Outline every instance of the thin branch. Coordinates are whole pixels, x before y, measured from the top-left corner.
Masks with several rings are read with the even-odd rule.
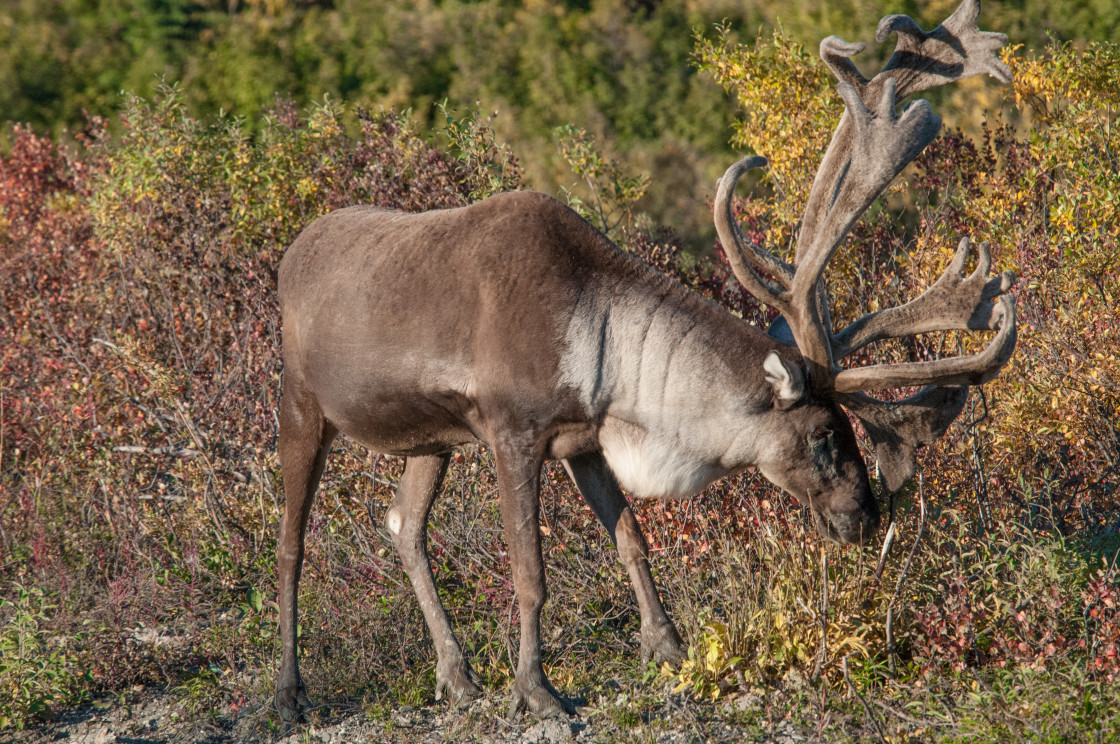
[[[821,629],[821,635],[820,646],[812,677],[817,678],[826,660],[827,651],[828,614],[829,604],[828,581],[828,555],[826,546],[821,545],[820,569],[821,579],[821,590],[818,608],[818,619]]]
[[[981,538],[989,528],[989,518],[987,504],[987,492],[981,455],[979,435],[977,431],[977,425],[988,418],[989,412],[985,393],[982,388],[978,388],[983,409],[983,413],[980,417],[972,416],[965,426],[969,430],[973,453],[973,472],[976,485],[976,495],[980,524],[980,534]],[[974,414],[977,403],[973,402],[972,408]]]
[[[850,679],[848,667],[848,659],[855,654],[849,653],[842,658],[842,669],[845,682],[849,690],[860,702],[873,725],[878,739],[884,744],[887,744],[887,740],[878,720],[866,700],[856,689]]]
[[[907,559],[897,581],[895,590],[888,605],[886,617],[886,634],[889,668],[892,675],[896,673],[895,652],[893,629],[893,610],[901,591],[917,549],[924,532],[927,510],[927,504],[924,489],[923,473],[919,470],[918,477],[920,508],[920,517],[918,531]]]
[[[891,706],[884,703],[878,700],[871,700],[875,705],[885,712],[890,714],[911,725],[922,727],[944,727],[954,725],[946,721],[928,720],[915,718],[904,713]]]
[[[867,611],[871,609],[873,601],[881,582],[886,563],[896,532],[896,505],[895,492],[891,491],[889,495],[889,524],[871,586],[862,604],[863,611]]]
[[[112,447],[112,451],[131,454],[171,455],[171,456],[188,458],[200,455],[202,452],[194,449],[177,447],[172,445],[156,447],[148,447],[141,445],[122,445]]]

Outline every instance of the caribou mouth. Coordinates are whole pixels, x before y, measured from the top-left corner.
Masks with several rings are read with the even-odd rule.
[[[834,544],[841,545],[847,544],[846,540],[842,539],[841,535],[828,516],[813,508],[813,515],[819,534]]]
[[[812,510],[818,531],[821,536],[838,545],[861,545],[869,540],[877,532],[878,518],[864,520],[862,511],[838,514],[829,513],[813,508]]]

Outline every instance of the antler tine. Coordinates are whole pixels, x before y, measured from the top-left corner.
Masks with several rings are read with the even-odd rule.
[[[849,83],[858,89],[866,85],[869,81],[849,59],[865,50],[866,44],[861,42],[853,43],[846,42],[838,36],[832,35],[822,40],[819,52],[822,59],[831,70],[838,80]]]
[[[888,338],[896,338],[934,331],[957,330],[996,330],[1003,317],[998,311],[999,305],[990,301],[1010,290],[1016,279],[1014,272],[1008,270],[990,278],[991,257],[988,242],[980,243],[976,269],[966,277],[962,274],[970,249],[970,240],[966,237],[960,241],[955,256],[945,271],[932,286],[917,298],[901,306],[889,308],[864,316],[851,324],[835,336],[833,352],[839,360],[870,344]]]
[[[832,173],[819,172],[812,191],[826,190],[829,196],[825,214],[813,224],[803,225],[798,247],[796,286],[814,286],[841,242],[855,222],[901,170],[920,153],[939,132],[941,121],[926,101],[917,101],[906,108],[901,117],[895,114],[895,86],[893,81],[888,81],[879,100],[875,102],[875,113],[869,110],[853,85],[843,82],[839,84],[839,91],[847,106],[845,118],[852,124],[851,157],[843,169]]]
[[[898,35],[897,49],[879,76],[889,76],[897,81],[900,96],[905,96],[918,91],[975,75],[987,73],[1004,83],[1011,82],[1011,71],[995,53],[1007,43],[1005,34],[980,31],[977,25],[980,8],[980,0],[964,0],[952,15],[931,32],[926,32],[906,15],[892,15],[881,19],[875,39],[882,44],[892,32]]]
[[[728,169],[718,183],[714,204],[715,223],[718,235],[734,274],[741,284],[759,301],[776,306],[784,315],[789,311],[788,290],[793,280],[793,267],[746,237],[740,228],[734,214],[732,197],[738,181],[743,174],[751,169],[764,167],[768,164],[765,158],[758,156],[751,156],[742,159]],[[774,276],[782,286],[780,290],[775,288],[760,275],[759,270]]]
[[[1014,302],[1010,296],[1002,295],[993,312],[1000,330],[981,353],[963,357],[953,357],[923,362],[874,365],[844,370],[838,373],[834,382],[836,392],[845,393],[879,389],[931,385],[980,385],[993,379],[1010,358],[1015,346],[1017,335]]]
[[[873,112],[869,110],[853,85],[847,82],[840,82],[839,91],[847,106],[844,120],[850,123],[850,156],[842,168],[829,172],[823,164],[813,185],[813,195],[828,193],[828,199],[816,219],[803,224],[797,251],[797,269],[790,292],[792,308],[791,327],[799,349],[816,369],[810,375],[815,388],[827,389],[835,371],[830,323],[827,319],[827,304],[820,284],[825,268],[851,227],[898,173],[926,147],[939,131],[941,121],[925,101],[914,102],[899,117],[895,111],[895,83],[888,80]]]
[[[979,0],[964,0],[955,12],[932,32],[925,32],[907,15],[884,16],[878,27],[876,38],[881,44],[892,33],[899,35],[896,50],[884,69],[871,80],[866,79],[849,59],[863,50],[863,44],[850,44],[835,36],[827,37],[821,44],[820,55],[838,79],[854,87],[869,109],[881,100],[888,81],[894,81],[896,98],[901,99],[915,92],[986,72],[1006,84],[1011,78],[1010,70],[997,56],[996,51],[1006,44],[1006,35],[980,31],[976,24],[980,8]],[[802,220],[803,231],[817,229],[824,222],[832,192],[820,182],[845,171],[852,156],[853,138],[851,116],[844,115],[824,156]],[[801,263],[799,247],[797,265]]]

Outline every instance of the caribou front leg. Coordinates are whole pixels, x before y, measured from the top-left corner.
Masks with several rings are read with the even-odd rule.
[[[519,604],[521,633],[519,655],[509,712],[510,716],[526,710],[543,717],[575,712],[573,706],[561,697],[549,682],[543,669],[541,657],[540,615],[547,596],[539,528],[539,480],[542,458],[541,448],[530,444],[520,445],[507,442],[494,447],[502,519],[509,551],[516,595]]]
[[[641,657],[643,661],[658,660],[677,665],[686,658],[686,648],[676,628],[665,612],[651,574],[648,559],[648,548],[632,510],[601,453],[597,452],[575,456],[562,462],[584,498],[608,532],[631,579],[638,601],[641,619]]]
[[[480,694],[478,680],[464,656],[437,592],[432,573],[426,542],[427,523],[430,510],[446,471],[449,455],[408,457],[394,500],[386,515],[386,522],[422,610],[437,652],[435,696],[438,701],[446,693],[454,704],[470,701]]]

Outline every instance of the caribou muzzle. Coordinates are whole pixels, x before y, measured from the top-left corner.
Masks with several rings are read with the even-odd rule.
[[[819,533],[828,540],[840,545],[850,544],[861,545],[870,540],[877,532],[880,521],[879,509],[874,499],[869,497],[864,505],[848,510],[840,510],[812,507],[813,516]]]

